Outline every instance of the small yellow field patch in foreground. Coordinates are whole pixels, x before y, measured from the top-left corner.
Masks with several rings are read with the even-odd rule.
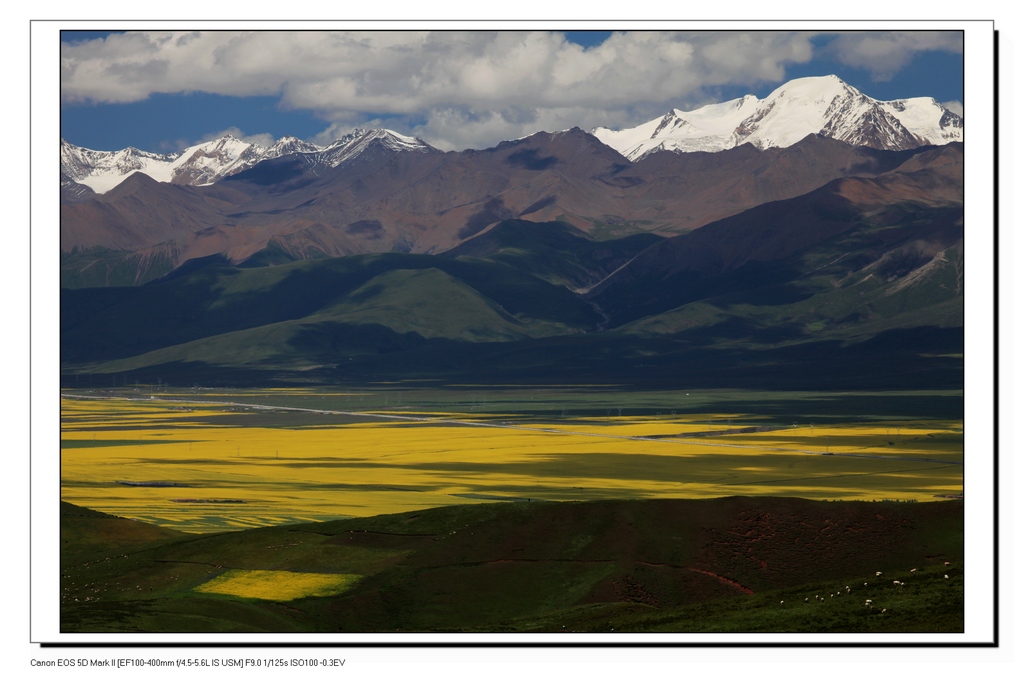
[[[285,601],[308,597],[320,597],[339,594],[349,590],[362,576],[354,574],[333,574],[259,570],[230,570],[225,573],[195,588],[199,592],[219,594],[245,598],[280,601]]]

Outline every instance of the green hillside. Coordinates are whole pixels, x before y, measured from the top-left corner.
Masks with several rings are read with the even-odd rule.
[[[210,365],[241,367],[256,365],[268,368],[300,368],[322,364],[334,364],[351,357],[427,347],[430,341],[498,342],[567,334],[577,331],[561,323],[517,318],[464,283],[437,269],[430,268],[419,270],[395,270],[377,276],[332,304],[305,317],[221,334],[158,349],[136,356],[82,367],[79,371],[103,374],[122,373],[149,367],[175,363],[200,363]]]
[[[517,320],[497,304],[441,270],[431,268],[423,270],[397,270],[375,277],[336,305],[320,311],[314,319],[329,319],[351,324],[378,324],[400,333],[416,333],[426,338],[437,337],[475,342],[482,341],[502,341],[577,332],[564,324]]]
[[[907,205],[870,215],[854,212],[843,198],[822,192],[750,211],[670,240],[643,235],[609,242],[592,241],[565,224],[506,221],[444,255],[390,253],[239,268],[215,258],[192,263],[144,286],[64,289],[61,298],[61,357],[63,385],[111,386],[131,382],[225,385],[423,380],[439,382],[617,383],[632,386],[722,386],[783,389],[892,388],[948,388],[962,386],[963,320],[963,209]],[[760,250],[755,246],[784,228],[786,234]]]
[[[140,287],[63,290],[61,302],[61,362],[68,364],[128,358],[157,350],[230,333],[301,320],[318,323],[341,316],[345,324],[382,324],[400,334],[414,329],[428,333],[424,336],[485,339],[517,338],[590,328],[600,318],[591,307],[570,292],[499,263],[459,261],[433,255],[387,254],[299,262],[264,268],[237,268],[217,263]],[[422,304],[431,300],[432,314],[423,313],[421,323],[411,326],[401,306],[415,300]],[[411,271],[433,270],[435,274],[410,283]],[[454,297],[459,306],[441,306],[446,297]],[[370,299],[385,308],[371,313]],[[474,312],[486,317],[472,324]],[[387,275],[396,271],[406,272],[405,276]],[[498,330],[486,329],[493,323]]]

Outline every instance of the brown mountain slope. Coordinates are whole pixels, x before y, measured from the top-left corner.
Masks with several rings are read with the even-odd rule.
[[[881,152],[812,136],[791,147],[760,152],[748,145],[716,154],[655,153],[634,164],[584,131],[577,129],[552,134],[540,133],[487,150],[423,154],[376,150],[338,168],[305,167],[284,156],[209,187],[172,186],[135,174],[112,191],[95,199],[62,206],[61,230],[62,250],[95,246],[131,251],[166,243],[178,254],[178,261],[222,253],[237,263],[267,248],[287,259],[397,251],[440,253],[506,219],[519,217],[538,222],[561,220],[603,237],[644,231],[675,235],[768,202],[799,196],[836,179],[853,176],[875,177],[911,163],[934,170],[935,160],[912,161],[922,154],[949,161],[961,151],[929,148],[914,152]]]
[[[248,199],[247,195],[225,188],[197,188],[158,182],[141,173],[135,173],[111,191],[92,200],[61,206],[61,251],[98,246],[114,249],[134,251],[173,240],[182,240],[194,232],[222,222],[225,210]]]

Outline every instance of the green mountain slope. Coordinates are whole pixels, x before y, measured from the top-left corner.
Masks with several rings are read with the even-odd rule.
[[[386,254],[300,262],[265,268],[237,268],[217,263],[139,287],[62,290],[61,346],[62,363],[78,365],[137,356],[173,346],[281,323],[305,320],[312,323],[381,324],[399,333],[424,332],[424,336],[479,340],[510,339],[591,329],[600,318],[589,305],[568,291],[502,264],[483,261],[466,262],[437,256],[404,254]],[[431,312],[401,310],[415,301],[420,308],[429,301]],[[412,273],[429,270],[434,274],[417,280]],[[484,317],[479,322],[470,320],[476,313]],[[459,305],[442,305],[446,298]],[[388,275],[402,270],[406,275]],[[419,323],[408,322],[419,315]]]
[[[159,379],[181,384],[396,381],[401,380],[603,383],[794,388],[936,388],[962,385],[963,321],[963,211],[954,159],[947,166],[906,169],[872,179],[843,179],[804,196],[761,206],[670,240],[645,235],[599,243],[562,224],[508,220],[444,255],[388,253],[241,268],[218,262],[193,262],[145,286],[62,290],[61,323],[62,382],[106,385]]]
[[[380,324],[399,333],[416,333],[426,338],[437,337],[473,342],[484,341],[502,341],[570,333],[578,331],[560,323],[520,320],[514,317],[497,304],[450,275],[436,268],[420,270],[396,270],[377,276],[335,305],[322,310],[313,319],[328,319],[350,324]]]
[[[375,277],[333,303],[305,317],[207,337],[150,351],[136,356],[79,367],[80,372],[103,374],[123,373],[154,366],[177,363],[200,363],[212,366],[244,368],[252,365],[294,370],[353,361],[355,357],[428,347],[431,341],[472,343],[499,342],[568,334],[579,331],[557,322],[538,321],[512,316],[500,306],[459,280],[436,268],[417,270],[394,270]]]

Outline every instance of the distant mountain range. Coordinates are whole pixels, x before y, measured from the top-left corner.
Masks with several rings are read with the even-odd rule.
[[[134,151],[93,153],[62,141],[61,314],[62,382],[105,385],[140,377],[187,384],[390,381],[413,378],[433,381],[691,383],[713,386],[962,388],[964,253],[962,120],[928,100],[876,103],[834,78],[794,80],[762,101],[749,98],[671,116],[630,131],[546,131],[483,150],[444,152],[388,130],[360,130],[323,148],[288,137],[268,149],[225,137],[167,157]]]
[[[718,152],[748,143],[762,150],[773,147],[790,147],[809,135],[819,135],[851,144],[885,150],[902,150],[963,140],[963,119],[928,97],[881,102],[868,97],[835,76],[796,79],[779,87],[762,101],[752,95],[688,112],[674,109],[662,117],[636,127],[618,131],[599,127],[590,132],[599,140],[632,161],[656,151],[691,152]],[[438,152],[422,140],[385,129],[357,130],[323,147],[292,137],[283,137],[270,147],[242,141],[230,135],[193,146],[174,154],[157,154],[132,148],[110,152],[88,150],[61,139],[61,180],[69,201],[92,195],[80,185],[102,195],[137,171],[159,181],[190,185],[208,185],[269,160],[295,154],[305,165],[331,169],[356,157],[377,144],[396,151]]]
[[[631,160],[636,160],[655,151],[693,152],[716,152],[749,143],[760,149],[791,146],[812,133],[855,145],[887,150],[902,150],[963,140],[963,119],[931,98],[922,97],[885,102],[872,99],[835,76],[796,79],[781,86],[762,100],[750,95],[719,104],[707,105],[693,111],[672,110],[662,117],[620,132],[598,127],[592,132],[596,137]]]
[[[161,182],[188,185],[210,185],[223,178],[251,168],[263,161],[296,154],[310,165],[323,168],[334,168],[358,156],[375,144],[398,151],[438,151],[420,140],[382,129],[370,130],[356,129],[351,133],[323,147],[292,137],[284,137],[269,147],[242,141],[230,135],[190,147],[179,153],[162,155],[130,148],[114,152],[95,151],[76,146],[61,139],[61,189],[67,187],[71,194],[69,198],[79,198],[108,192],[130,175],[139,172]],[[92,192],[74,188],[75,184],[84,186]]]
[[[566,222],[599,239],[644,232],[677,235],[764,203],[800,196],[840,177],[872,177],[894,170],[918,151],[879,151],[812,135],[792,147],[759,150],[749,144],[714,154],[650,154],[633,163],[582,130],[577,129],[553,134],[541,133],[487,150],[445,153],[392,148],[385,137],[370,140],[361,151],[335,167],[317,160],[328,153],[297,153],[269,159],[205,187],[160,182],[136,172],[107,193],[61,205],[61,249],[65,252],[99,248],[130,255],[140,266],[125,284],[137,283],[162,273],[148,267],[157,262],[164,272],[188,260],[219,254],[238,264],[261,252],[274,253],[276,261],[395,251],[440,253],[508,218]]]

